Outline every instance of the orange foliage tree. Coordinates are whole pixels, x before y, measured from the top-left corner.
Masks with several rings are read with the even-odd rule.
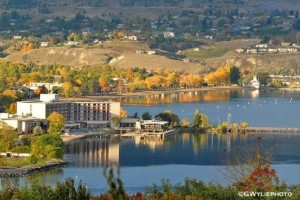
[[[269,151],[263,151],[261,145],[257,145],[257,146],[253,152],[251,148],[243,152],[238,152],[231,161],[233,165],[227,167],[231,170],[228,171],[231,177],[230,177],[233,181],[233,186],[240,191],[275,191],[280,184],[279,179],[277,175],[275,170],[271,168],[271,164],[272,156]],[[258,138],[258,141],[262,139]]]
[[[49,92],[47,88],[46,89],[45,85],[41,85],[43,86],[38,86],[38,88],[34,90],[34,93],[35,95],[46,94]]]
[[[121,107],[120,112],[120,116],[123,117],[127,117],[127,111]]]

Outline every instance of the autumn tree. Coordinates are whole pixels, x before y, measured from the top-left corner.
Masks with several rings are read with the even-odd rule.
[[[163,76],[159,75],[155,75],[150,77],[149,77],[145,79],[145,83],[148,89],[157,89],[162,87],[165,86],[165,78]]]
[[[0,152],[5,152],[10,150],[14,147],[16,142],[18,138],[18,133],[11,127],[7,124],[3,122],[0,121]]]
[[[192,88],[201,86],[203,83],[204,82],[202,77],[200,75],[196,74],[187,74],[185,75],[181,75],[180,77],[179,84],[184,87],[190,87]]]
[[[15,103],[11,103],[8,109],[8,113],[13,114],[15,114],[17,111],[17,104]]]
[[[178,73],[176,72],[168,72],[166,75],[166,85],[168,88],[175,87],[179,85],[179,81],[180,77]]]
[[[207,128],[209,124],[209,121],[207,116],[203,114],[197,113],[196,112],[193,120],[193,126],[197,128]]]
[[[181,123],[182,126],[185,127],[189,127],[190,125],[190,120],[188,118],[184,118]]]
[[[104,77],[100,77],[102,78],[99,78],[99,85],[102,92],[108,92],[109,90],[108,79]]]
[[[64,150],[64,145],[62,140],[59,135],[51,134],[45,134],[38,137],[37,141],[32,144],[31,153],[34,161],[39,160],[47,159],[50,158],[61,159],[63,158]]]
[[[42,86],[38,86],[38,88],[34,90],[34,93],[35,95],[46,94],[49,92],[46,86],[44,85],[40,85]]]
[[[118,128],[119,128],[121,120],[120,118],[115,116],[116,117],[112,117],[111,119],[113,127]]]
[[[80,39],[79,35],[78,34],[73,32],[74,33],[72,33],[66,38],[70,41],[79,41]]]
[[[62,87],[61,90],[62,88],[62,94],[67,98],[75,95],[74,86],[71,82],[65,82]]]
[[[205,78],[206,82],[209,84],[228,84],[230,80],[229,78],[231,66],[228,65],[226,66],[221,67],[214,72],[212,72],[206,75]]]
[[[120,112],[120,116],[123,117],[127,117],[127,111],[121,107]]]
[[[34,47],[34,43],[32,42],[27,43],[29,44],[24,44],[22,47],[22,52],[27,52],[33,49]]]
[[[47,117],[48,123],[49,121],[48,133],[53,134],[57,134],[58,136],[61,132],[63,128],[65,123],[65,119],[63,115],[59,113],[55,112],[53,112]]]
[[[275,191],[280,184],[279,179],[277,175],[275,170],[271,168],[272,155],[271,151],[263,149],[259,137],[254,147],[250,147],[245,150],[239,148],[234,151],[234,156],[230,156],[227,161],[225,169],[226,176],[229,181],[233,182],[233,187],[237,189],[238,191],[265,192]]]

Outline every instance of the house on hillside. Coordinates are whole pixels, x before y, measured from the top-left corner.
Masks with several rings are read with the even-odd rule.
[[[40,47],[48,47],[50,43],[48,42],[41,42]]]
[[[164,39],[165,38],[174,38],[175,37],[175,33],[170,31],[167,31],[163,32]]]

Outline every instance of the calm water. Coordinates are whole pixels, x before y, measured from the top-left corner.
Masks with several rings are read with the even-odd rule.
[[[73,177],[77,183],[81,180],[86,184],[93,193],[105,192],[107,188],[105,179],[103,177],[103,167],[113,163],[120,166],[122,179],[128,192],[144,191],[146,186],[150,186],[154,184],[160,185],[162,179],[169,179],[171,183],[181,182],[187,177],[200,179],[206,182],[212,182],[224,184],[229,184],[222,172],[222,166],[229,162],[231,157],[236,155],[236,150],[251,149],[260,144],[266,149],[271,151],[274,157],[273,166],[277,171],[280,178],[290,184],[300,183],[300,176],[298,172],[300,168],[300,135],[283,133],[255,135],[214,135],[194,133],[182,133],[163,141],[144,141],[137,138],[102,138],[96,137],[74,141],[66,144],[65,153],[65,160],[70,161],[71,165],[67,167],[35,174],[19,180],[21,184],[25,181],[37,181],[44,184],[54,185],[68,177]],[[250,126],[275,126],[300,127],[300,93],[273,91],[234,91],[224,90],[222,91],[213,91],[150,96],[123,99],[124,106],[130,115],[137,111],[140,115],[145,111],[149,111],[153,115],[166,110],[171,110],[179,115],[181,119],[186,117],[191,119],[196,108],[210,117],[212,122],[216,124],[220,121],[226,121],[228,113],[232,114],[231,122],[248,121]]]
[[[274,90],[254,90],[225,90],[219,91],[188,92],[175,94],[159,95],[126,98],[122,100],[124,107],[128,112],[128,115],[132,115],[136,112],[141,116],[143,112],[148,111],[153,116],[165,110],[170,110],[177,114],[181,119],[186,118],[192,121],[195,109],[197,109],[202,113],[206,114],[210,119],[211,123],[216,125],[220,122],[227,121],[228,114],[231,114],[231,123],[235,122],[239,123],[243,121],[248,122],[249,126],[262,126],[285,127],[300,127],[300,92],[293,92]]]

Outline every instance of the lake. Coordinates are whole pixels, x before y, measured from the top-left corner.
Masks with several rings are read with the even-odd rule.
[[[26,181],[36,181],[49,185],[54,185],[59,181],[63,181],[68,177],[73,177],[77,183],[81,180],[86,184],[92,193],[98,194],[106,191],[107,187],[103,174],[103,168],[111,163],[120,166],[121,177],[127,190],[132,193],[138,191],[145,191],[146,187],[155,184],[160,185],[162,179],[168,179],[172,183],[182,182],[186,177],[200,179],[207,183],[209,182],[220,183],[224,185],[229,184],[226,174],[222,166],[230,164],[230,158],[236,155],[237,150],[244,151],[253,149],[258,145],[271,152],[274,158],[272,166],[277,170],[278,176],[289,184],[300,183],[300,176],[298,172],[300,165],[300,135],[294,133],[250,134],[243,135],[239,134],[218,135],[182,132],[163,141],[145,141],[138,138],[119,138],[115,137],[105,138],[94,137],[73,141],[66,144],[64,159],[71,162],[70,166],[34,174],[18,180],[22,184]],[[244,90],[220,90],[214,91],[191,92],[165,95],[155,95],[122,99],[122,103],[129,116],[136,112],[140,115],[147,110],[153,116],[165,110],[170,110],[179,115],[180,119],[187,118],[192,120],[195,108],[208,116],[214,125],[224,121],[239,122],[246,121],[252,126],[300,127],[300,93],[275,90],[262,90],[258,91]],[[228,114],[232,116],[228,119]]]
[[[135,97],[126,98],[122,100],[123,107],[127,110],[128,115],[133,115],[136,111],[141,116],[143,112],[148,111],[153,117],[157,114],[166,110],[170,110],[178,115],[181,119],[186,118],[192,121],[195,109],[198,109],[201,113],[206,114],[209,118],[211,123],[216,125],[220,122],[227,121],[229,113],[231,117],[230,121],[239,123],[243,121],[248,122],[249,126],[255,126],[290,127],[300,127],[300,92],[294,92],[275,90],[233,90],[226,89],[222,90],[218,90],[191,92],[185,92],[173,94],[165,94]]]

